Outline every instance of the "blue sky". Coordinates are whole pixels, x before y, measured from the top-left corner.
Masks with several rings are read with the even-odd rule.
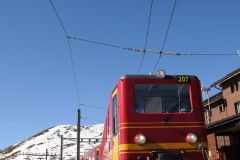
[[[0,82],[0,105],[1,109],[0,124],[0,145],[1,149],[18,142],[46,128],[60,124],[75,124],[78,105],[68,50],[67,40],[48,0],[35,1],[29,0],[0,0],[0,71],[1,75]],[[229,1],[225,0],[203,0],[199,1],[185,0],[178,0],[164,51],[187,53],[225,53],[234,54],[240,47],[239,41],[240,29],[239,12],[240,1],[236,0]],[[103,1],[91,0],[80,1],[72,0],[52,0],[69,34],[82,38],[134,48],[144,48],[145,37],[150,4],[150,0],[130,0],[113,1],[107,0]],[[121,76],[125,74],[137,74],[142,55],[137,53],[87,43],[74,40],[70,40],[76,73],[81,103],[107,108],[110,93]],[[162,56],[158,68],[165,69],[168,74],[192,74],[198,76],[206,87],[207,86],[239,67],[240,56]],[[154,0],[147,49],[160,50],[162,45],[174,0]],[[83,125],[100,123],[104,121],[105,111],[86,107],[82,107],[82,116],[90,119],[82,119]],[[153,70],[159,55],[147,54],[144,59],[140,74],[147,74]]]

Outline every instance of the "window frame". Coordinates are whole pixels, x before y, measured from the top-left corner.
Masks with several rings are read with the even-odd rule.
[[[186,102],[184,101],[178,101],[181,99],[185,99],[187,101],[188,109],[187,111],[183,111],[181,112],[180,110],[176,111],[166,111],[164,110],[169,109],[168,107],[166,108],[166,103],[171,102],[171,98],[173,98],[172,100],[177,97],[173,97],[172,95],[168,95],[168,96],[163,94],[162,96],[160,95],[152,95],[146,96],[146,98],[151,97],[156,99],[158,98],[163,100],[160,100],[162,104],[162,111],[151,111],[153,112],[146,111],[146,107],[138,107],[142,105],[145,106],[145,103],[142,104],[140,100],[139,102],[139,98],[138,96],[136,92],[138,84],[141,88],[141,84],[142,86],[146,85],[147,88],[147,85],[152,86],[150,85],[155,85],[161,89],[166,89],[164,86],[167,84],[159,83],[136,83],[134,86],[134,110],[136,113],[147,114],[153,114],[151,113],[158,114],[166,114],[187,113],[191,113],[193,110],[193,108],[191,100],[191,85],[187,83],[186,83],[184,87],[187,87],[187,93],[186,97],[182,97],[183,95],[184,94],[180,94],[180,99],[179,98],[179,92],[176,104],[177,103]],[[170,83],[166,85],[172,86],[176,85],[178,88],[179,90],[179,83]],[[163,87],[164,88],[161,88],[161,84]],[[145,102],[145,100],[142,101]],[[169,91],[170,94],[170,89]],[[173,88],[169,88],[171,89]],[[158,85],[160,86],[157,86]]]
[[[235,111],[236,114],[240,114],[240,101],[234,103]]]
[[[224,112],[226,110],[224,105],[220,105],[219,108],[219,112]]]
[[[235,82],[231,83],[230,87],[231,89],[231,93],[234,93],[238,91],[238,82]]]
[[[112,127],[112,132],[114,136],[118,134],[118,99],[117,94],[113,96],[112,101],[112,121],[113,119],[112,124],[113,122]]]

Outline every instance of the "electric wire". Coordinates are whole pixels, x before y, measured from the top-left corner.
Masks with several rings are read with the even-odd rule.
[[[185,56],[234,56],[232,55],[236,56],[240,56],[240,54],[230,53],[177,53],[176,55],[182,56],[180,55]]]
[[[70,39],[76,40],[93,44],[98,45],[103,45],[101,46],[116,48],[124,50],[131,51],[137,53],[141,53],[141,54],[145,53],[152,54],[158,54],[162,56],[163,55],[181,56],[226,56],[224,55],[228,56],[232,55],[236,56],[236,55],[240,56],[240,53],[189,53],[171,52],[165,52],[157,50],[148,50],[140,48],[135,48],[125,47],[113,44],[101,42],[99,41],[95,41],[87,39],[81,38],[74,36],[69,36],[69,34],[67,38]]]
[[[76,90],[76,94],[78,102],[78,105],[80,105],[80,96],[78,84],[77,82],[78,82],[76,74],[76,70],[75,70],[73,58],[71,44],[70,45],[70,40],[67,38],[68,51],[70,59],[72,72],[73,74],[74,81],[74,85]],[[52,1],[53,0],[49,0],[55,14],[62,29],[66,37],[68,37],[68,34],[66,29],[60,17],[60,16],[57,11]]]
[[[95,109],[102,110],[106,111],[106,109],[102,107],[92,105],[80,103],[79,105],[85,107],[87,107]]]
[[[69,39],[78,40],[84,42],[90,43],[98,45],[100,45],[108,47],[116,48],[124,50],[132,51],[137,52],[143,52],[143,49],[139,49],[135,48],[125,47],[113,44],[107,43],[96,41],[86,39],[77,37],[75,36],[69,36],[68,34],[67,38]]]
[[[80,107],[80,97],[79,88],[77,80],[79,80],[77,78],[76,71],[74,66],[74,62],[73,59],[71,46],[70,41],[71,40],[67,39],[68,46],[69,52],[68,51],[69,54],[71,65],[73,75],[74,83],[76,91],[76,94],[79,105]]]
[[[65,32],[66,38],[68,36],[67,32],[60,17],[52,1],[53,0],[49,0],[55,14],[61,26],[61,29],[62,27],[64,34]]]
[[[113,44],[101,42],[99,41],[95,41],[87,39],[76,37],[78,36],[69,36],[68,34],[68,39],[76,40],[80,41],[97,45],[101,45],[106,47],[110,47],[124,50],[131,51],[137,53],[144,54],[142,53],[155,54],[164,55],[181,56],[222,56],[227,55],[225,56],[234,55],[234,56],[236,55],[240,56],[240,53],[207,53],[195,53],[197,54],[192,53],[188,53],[172,52],[165,52],[157,50],[150,50],[139,48],[135,48],[125,47]]]
[[[201,55],[206,56],[210,55],[214,56],[229,55],[240,55],[240,50],[238,54],[230,54],[226,53],[222,54],[215,53],[205,54],[204,53],[202,54],[182,53],[177,53],[171,52],[173,53],[167,52],[163,52],[167,38],[171,23],[174,13],[177,1],[178,0],[175,0],[175,1],[172,12],[169,22],[167,30],[164,41],[162,47],[161,51],[147,50],[146,49],[136,48],[125,47],[113,44],[101,42],[99,41],[95,41],[87,39],[81,38],[75,36],[71,36],[68,34],[66,29],[52,1],[53,0],[49,0],[55,14],[64,33],[68,39],[71,39],[80,41],[103,46],[116,48],[129,51],[137,52],[145,54],[148,53],[156,53],[160,55],[160,56],[165,55],[176,55],[178,56],[183,55],[192,56],[196,55],[201,56]],[[145,43],[146,45],[148,44],[146,43]],[[158,59],[157,63],[159,61]],[[150,15],[149,17],[151,17]],[[150,23],[149,24],[150,26]]]
[[[103,122],[104,124],[104,121],[102,120],[97,119],[93,118],[90,118],[81,116],[82,119],[89,120],[97,122]]]
[[[149,34],[150,25],[151,21],[152,10],[153,6],[153,1],[155,0],[151,0],[151,3],[149,12],[147,28],[145,39],[144,49],[143,52],[145,53],[143,53],[141,61],[138,69],[138,74],[140,71],[145,57],[146,51],[145,51],[147,46]]]
[[[173,16],[175,11],[177,0],[175,0],[173,6],[171,14],[168,25],[165,36],[161,50],[162,53],[165,47],[166,42],[168,35],[169,31],[172,21]],[[154,67],[153,72],[154,73],[160,61],[162,54],[160,53],[158,57],[157,61]]]
[[[164,52],[160,51],[148,50],[148,53],[156,54],[160,54],[161,56],[165,55],[174,56],[240,56],[240,54],[238,53],[229,53],[231,52],[227,53],[188,53],[172,52]]]

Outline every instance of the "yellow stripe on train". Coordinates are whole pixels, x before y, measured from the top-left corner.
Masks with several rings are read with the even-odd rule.
[[[123,154],[147,154],[150,152],[148,151],[128,151],[130,152],[126,151],[120,151],[121,156]],[[198,152],[203,152],[200,150],[195,150],[197,149],[193,150],[187,150],[183,152],[191,152],[189,153]]]
[[[203,144],[204,148],[208,145],[207,144],[206,142],[199,142],[195,144],[181,143],[152,143],[146,144],[142,146],[135,144],[121,144],[119,150],[120,151],[125,151],[142,150],[153,150],[170,149],[168,150],[177,149],[181,150],[184,149],[197,149],[199,144]]]
[[[139,124],[166,124],[164,125],[171,124],[204,124],[204,122],[130,122],[126,123],[120,123],[120,125],[124,125]]]
[[[120,129],[124,129],[127,128],[131,129],[140,128],[205,128],[205,125],[198,125],[194,126],[126,126],[120,127]]]

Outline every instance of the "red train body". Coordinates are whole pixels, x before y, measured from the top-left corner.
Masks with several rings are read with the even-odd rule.
[[[99,158],[99,150],[100,146],[97,146],[92,149],[86,152],[85,153],[80,159],[81,160],[99,160],[98,156]]]
[[[107,114],[101,146],[95,148],[95,160],[170,160],[205,160],[207,157],[206,152],[207,146],[202,103],[200,83],[197,77],[193,76],[164,76],[160,77],[151,75],[135,75],[128,75],[122,77],[113,91],[110,97],[110,101]]]

